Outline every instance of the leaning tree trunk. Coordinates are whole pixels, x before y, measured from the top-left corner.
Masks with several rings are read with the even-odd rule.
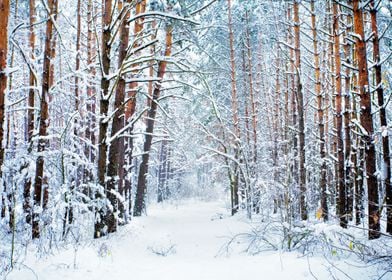
[[[360,108],[360,117],[362,140],[365,146],[365,159],[367,188],[368,190],[368,207],[369,239],[375,239],[380,237],[380,222],[379,201],[378,184],[376,174],[376,156],[375,145],[373,141],[374,131],[371,107],[371,94],[369,90],[369,79],[366,46],[366,39],[364,30],[363,13],[360,0],[353,0],[354,31],[358,36],[355,37],[359,76],[358,84],[359,86]]]
[[[150,152],[152,144],[153,135],[154,129],[155,119],[158,107],[158,101],[161,91],[161,83],[156,83],[154,88],[151,102],[151,106],[148,111],[144,145],[143,150],[144,152],[142,157],[142,161],[140,165],[138,177],[137,187],[135,201],[134,216],[141,216],[145,209],[145,199],[147,187],[146,186],[147,181],[146,177],[148,173],[148,168]],[[170,57],[172,48],[172,41],[173,33],[172,26],[168,26],[166,30],[166,39],[165,58]],[[166,60],[161,60],[158,65],[158,73],[157,75],[158,79],[162,81],[166,72],[167,62]]]

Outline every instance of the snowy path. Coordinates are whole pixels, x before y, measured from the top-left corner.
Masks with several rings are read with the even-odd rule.
[[[226,217],[227,210],[223,207],[225,203],[197,202],[188,202],[178,206],[155,206],[150,209],[148,217],[142,217],[134,220],[117,234],[107,239],[96,241],[91,245],[80,249],[76,256],[77,267],[74,269],[74,250],[67,250],[46,259],[37,260],[32,256],[27,257],[26,264],[35,271],[36,276],[30,271],[26,269],[14,272],[6,279],[31,280],[35,279],[44,280],[61,280],[66,279],[97,280],[101,279],[116,280],[125,279],[150,280],[192,280],[271,279],[315,279],[309,271],[309,266],[317,279],[332,279],[326,263],[322,258],[299,258],[297,253],[287,253],[281,254],[277,252],[266,253],[259,256],[250,256],[239,254],[234,254],[229,257],[221,255],[217,256],[218,251],[228,239],[224,238],[243,231],[248,227],[240,218]],[[355,271],[352,279],[369,279],[369,275],[365,276],[358,271],[355,277]],[[161,252],[173,246],[172,252],[166,256],[161,256],[156,252]],[[226,216],[222,219],[214,219],[219,212]],[[337,274],[337,279],[349,279],[341,274]]]

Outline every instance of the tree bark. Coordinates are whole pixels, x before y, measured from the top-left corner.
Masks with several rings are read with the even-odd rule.
[[[48,187],[44,179],[44,153],[48,147],[49,143],[47,139],[45,139],[49,125],[49,93],[52,74],[51,62],[53,53],[52,49],[54,37],[53,31],[54,23],[54,17],[57,13],[58,0],[48,0],[49,16],[46,25],[46,34],[44,55],[44,59],[41,96],[40,107],[39,135],[38,146],[38,157],[36,161],[36,168],[34,190],[34,210],[33,215],[32,238],[40,238],[40,230],[39,225],[40,215],[38,210],[46,207],[48,200]]]
[[[325,221],[329,220],[328,219],[328,214],[327,191],[327,172],[326,157],[325,136],[323,95],[321,89],[321,82],[320,59],[320,54],[318,48],[318,42],[316,20],[315,4],[315,0],[312,0],[310,4],[311,8],[311,23],[312,27],[313,47],[314,56],[315,74],[315,93],[317,100],[318,121],[319,133],[319,149],[321,164],[319,187],[320,189],[320,198],[321,202],[320,205],[322,212],[321,218]]]
[[[96,120],[95,116],[96,108],[96,91],[94,85],[88,84],[87,87],[87,102],[86,106],[87,112],[85,136],[87,143],[85,149],[85,154],[90,163],[95,163],[95,154],[92,148],[96,143],[95,128],[95,124]],[[87,58],[88,70],[90,78],[95,77],[96,73],[96,69],[94,64],[95,60],[96,53],[95,49],[96,49],[94,36],[93,31],[93,26],[95,22],[93,13],[94,11],[93,0],[88,0],[87,7]],[[92,180],[92,172],[85,167],[84,178],[84,183],[87,183]],[[84,192],[89,196],[90,190],[88,189]]]
[[[167,183],[168,166],[168,143],[167,139],[163,139],[161,142],[160,157],[159,162],[160,162],[159,166],[158,183],[158,190],[157,203],[162,202],[167,198],[166,195],[166,189],[165,187]]]
[[[344,118],[345,144],[345,179],[347,200],[346,207],[347,208],[346,212],[350,221],[353,219],[353,200],[354,186],[355,180],[353,176],[352,146],[351,127],[351,102],[350,98],[351,92],[351,71],[349,67],[346,67],[345,74],[345,87],[344,100],[345,108],[343,118]],[[344,47],[344,53],[345,59],[348,64],[352,64],[351,57],[351,44],[347,38],[352,29],[352,16],[348,12],[346,22],[345,38]]]
[[[34,129],[34,110],[35,88],[37,85],[36,79],[33,68],[30,68],[29,73],[29,91],[27,105],[27,138],[28,152],[30,153],[32,149],[32,140]],[[29,31],[29,37],[30,57],[31,61],[35,61],[35,33],[34,26],[36,19],[35,4],[35,0],[29,0],[29,22],[30,26]],[[23,195],[24,199],[23,203],[23,207],[26,219],[26,223],[31,224],[31,209],[32,211],[31,202],[31,187],[32,183],[29,173],[25,179]],[[28,163],[26,163],[26,168],[28,167]],[[29,67],[33,67],[32,65]]]
[[[120,29],[120,43],[118,57],[118,69],[120,69],[120,76],[118,80],[115,97],[114,106],[115,113],[113,118],[111,136],[113,140],[110,144],[108,160],[109,159],[107,175],[108,175],[108,179],[107,186],[108,190],[118,188],[118,192],[123,198],[124,194],[124,191],[122,187],[124,162],[124,136],[117,135],[124,127],[125,122],[124,117],[124,104],[126,83],[124,74],[121,73],[122,66],[126,58],[129,38],[129,25],[127,22],[130,16],[130,10],[131,0],[124,0],[125,5],[122,8],[120,12],[124,14]],[[120,200],[119,205],[119,214],[120,224],[125,224],[127,217],[125,210],[124,203]]]
[[[3,145],[4,131],[5,107],[5,98],[7,87],[7,80],[8,78],[6,72],[7,64],[8,42],[8,23],[10,8],[10,4],[9,0],[3,0],[0,4],[0,174],[2,174],[1,167],[2,169],[4,158],[4,149]]]
[[[373,33],[373,61],[376,63],[375,68],[375,83],[378,102],[379,110],[380,124],[382,129],[388,129],[386,110],[385,106],[384,97],[384,89],[382,83],[382,68],[380,56],[380,51],[379,36],[377,22],[377,8],[374,0],[372,0],[370,4],[371,10],[370,9],[372,31]],[[389,134],[382,138],[383,163],[382,170],[385,170],[385,174],[384,183],[385,187],[386,197],[385,204],[386,202],[387,226],[386,231],[392,235],[392,196],[391,173],[391,164],[389,142]]]
[[[8,24],[10,9],[10,4],[9,0],[3,0],[0,4],[0,177],[4,177],[3,176],[2,168],[4,159],[4,147],[3,143],[4,135],[5,108],[5,100],[7,89],[7,80],[8,78],[6,72],[7,65],[8,43]],[[4,218],[6,213],[6,209],[5,186],[4,188],[4,195],[2,192],[1,196],[2,202],[1,217]],[[3,189],[4,183],[1,183],[1,190]]]
[[[239,157],[239,149],[240,133],[238,113],[238,102],[236,82],[236,70],[235,59],[234,38],[232,14],[231,0],[227,0],[228,14],[229,43],[230,47],[230,57],[231,89],[231,98],[232,114],[234,130],[234,137],[235,135],[234,144],[234,155],[237,160]],[[231,194],[231,209],[232,215],[238,212],[239,202],[239,188],[238,167],[236,162],[235,165],[233,177],[231,180],[231,188],[230,186]]]
[[[299,153],[299,182],[300,204],[300,215],[302,220],[307,220],[306,191],[306,180],[305,157],[305,130],[304,107],[303,88],[302,84],[301,75],[301,62],[300,39],[300,30],[299,7],[299,1],[295,0],[294,5],[294,23],[295,45],[295,64],[297,75],[296,95],[297,99],[298,121],[298,131],[299,147],[298,145]]]
[[[380,223],[379,200],[378,187],[376,174],[376,155],[374,141],[373,143],[374,131],[371,107],[371,95],[369,91],[369,82],[367,58],[366,46],[363,17],[363,12],[360,6],[361,2],[360,0],[353,0],[354,32],[358,35],[355,39],[356,43],[356,50],[358,62],[359,78],[358,82],[359,88],[360,103],[361,109],[360,121],[362,128],[362,140],[365,146],[366,177],[368,192],[368,215],[369,231],[368,233],[369,239],[375,239],[380,237]]]
[[[340,17],[338,9],[338,5],[335,1],[333,4],[333,28],[334,48],[335,78],[335,113],[336,131],[337,153],[338,162],[337,164],[336,183],[339,198],[337,206],[338,208],[338,213],[340,221],[340,226],[347,229],[347,216],[346,212],[347,208],[346,203],[346,189],[344,172],[344,150],[343,141],[342,98],[342,89],[341,68],[340,45],[340,25],[339,23]]]
[[[152,144],[153,135],[154,129],[155,119],[158,107],[158,101],[161,91],[161,85],[159,82],[155,84],[153,94],[151,102],[151,106],[148,111],[147,122],[145,134],[145,140],[144,144],[143,151],[142,161],[139,168],[138,180],[135,201],[134,212],[134,216],[141,216],[145,209],[145,199],[147,187],[146,186],[147,181],[146,177],[148,173],[148,168],[150,152]],[[171,25],[166,28],[166,38],[165,57],[170,57],[172,50],[173,29]],[[162,81],[166,72],[167,62],[166,60],[161,60],[158,65],[158,72],[157,77]]]
[[[109,122],[108,118],[110,101],[110,94],[109,89],[110,85],[109,74],[111,62],[111,58],[112,20],[112,0],[103,0],[102,5],[103,17],[101,49],[101,68],[102,74],[101,81],[100,104],[99,134],[98,143],[98,170],[97,174],[99,187],[101,188],[96,195],[98,199],[102,199],[107,198],[112,207],[106,205],[98,209],[95,226],[94,237],[98,238],[113,232],[117,231],[117,221],[116,217],[117,209],[117,197],[114,190],[111,185],[109,189],[106,185],[106,173],[108,149],[108,126]]]
[[[246,13],[246,46],[247,52],[248,66],[249,70],[248,71],[249,87],[251,114],[252,123],[253,137],[253,159],[256,164],[257,161],[257,109],[256,100],[253,87],[254,82],[253,84],[252,60],[251,37],[250,33],[249,18],[249,14],[247,10]]]
[[[129,214],[131,214],[132,197],[131,192],[132,184],[131,179],[133,156],[133,139],[131,136],[133,132],[133,124],[129,130],[129,134],[128,138],[124,140],[123,151],[121,157],[126,156],[122,160],[126,166],[123,170],[123,174],[129,174],[123,179],[124,185],[124,190],[126,194],[127,192],[129,203]],[[133,117],[135,113],[136,109],[138,86],[138,82],[131,82],[129,85],[129,90],[127,96],[127,102],[125,105],[125,122],[133,121]],[[136,48],[141,45],[144,25],[144,18],[142,17],[135,20],[134,25],[134,36],[135,40],[132,48]],[[145,12],[147,2],[145,0],[141,0],[136,3],[135,10],[135,16]],[[132,76],[136,75],[138,71],[135,71]],[[136,52],[135,56],[139,54]],[[138,65],[134,65],[135,68]]]

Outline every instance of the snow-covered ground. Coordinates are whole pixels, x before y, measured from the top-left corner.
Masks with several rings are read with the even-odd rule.
[[[121,280],[125,279],[152,280],[186,280],[275,279],[377,279],[380,275],[376,268],[336,258],[332,263],[321,257],[304,257],[297,253],[266,252],[255,256],[239,253],[226,254],[227,250],[222,250],[231,236],[246,231],[249,227],[244,216],[228,217],[224,202],[208,202],[189,201],[175,205],[157,205],[149,207],[148,216],[135,219],[116,234],[80,247],[76,253],[72,247],[44,258],[37,258],[32,245],[28,251],[24,265],[20,266],[7,276],[7,280],[51,280],[78,279],[87,280],[92,279]],[[382,279],[392,279],[389,275]]]

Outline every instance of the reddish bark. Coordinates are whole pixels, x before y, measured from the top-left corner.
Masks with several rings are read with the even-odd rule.
[[[360,102],[361,109],[360,120],[361,125],[365,133],[362,136],[362,140],[365,146],[366,176],[368,192],[368,209],[369,239],[375,239],[380,237],[380,223],[379,200],[378,187],[376,173],[376,156],[375,147],[373,139],[374,135],[374,131],[371,107],[371,95],[369,91],[369,78],[366,46],[363,16],[363,12],[360,6],[361,2],[360,0],[353,0],[354,32],[359,35],[355,37],[356,45],[356,51],[358,62],[359,77],[358,81]]]
[[[151,106],[148,111],[147,122],[146,126],[145,139],[143,150],[144,152],[142,157],[142,161],[140,165],[138,177],[137,187],[135,201],[134,216],[141,216],[145,209],[145,197],[147,188],[146,187],[146,177],[148,173],[148,167],[150,152],[152,144],[153,135],[154,129],[155,119],[158,107],[158,100],[160,96],[161,90],[161,84],[157,82],[154,86],[153,94],[151,102]],[[164,56],[169,57],[171,56],[172,48],[173,31],[172,26],[168,26],[166,30],[166,44]],[[158,65],[158,72],[157,77],[161,80],[163,79],[166,72],[167,62],[166,60],[161,60]]]
[[[338,208],[338,213],[340,221],[340,226],[347,228],[346,199],[346,189],[344,172],[344,157],[343,134],[342,106],[342,88],[341,69],[340,46],[340,32],[338,4],[334,2],[333,5],[333,28],[334,46],[335,80],[335,92],[336,98],[335,102],[336,110],[335,116],[336,128],[337,156],[338,160],[337,167],[336,177],[338,197],[339,197],[337,206]]]
[[[109,158],[108,170],[107,174],[108,176],[107,189],[118,189],[118,191],[122,196],[124,195],[123,184],[123,175],[124,155],[123,151],[124,147],[124,137],[117,135],[124,127],[125,122],[124,117],[124,104],[126,83],[125,81],[125,77],[122,73],[119,78],[116,90],[114,105],[114,110],[116,110],[113,118],[111,136],[113,139],[110,144],[108,160]],[[118,57],[118,68],[121,69],[127,54],[129,35],[129,25],[127,22],[130,16],[130,6],[123,6],[121,11],[125,14],[120,29],[120,43]],[[123,203],[119,203],[119,217],[124,224],[126,215]],[[131,4],[132,0],[124,0],[125,4]]]
[[[321,89],[321,81],[320,60],[320,56],[318,46],[318,42],[316,22],[315,4],[315,0],[312,0],[310,4],[312,13],[311,20],[312,29],[313,47],[314,56],[315,74],[315,93],[317,100],[317,115],[319,131],[319,149],[321,162],[320,179],[319,183],[320,185],[320,196],[322,213],[321,217],[324,221],[328,220],[328,216],[327,189],[327,175],[326,156],[325,135],[324,116],[323,99],[323,95]]]

